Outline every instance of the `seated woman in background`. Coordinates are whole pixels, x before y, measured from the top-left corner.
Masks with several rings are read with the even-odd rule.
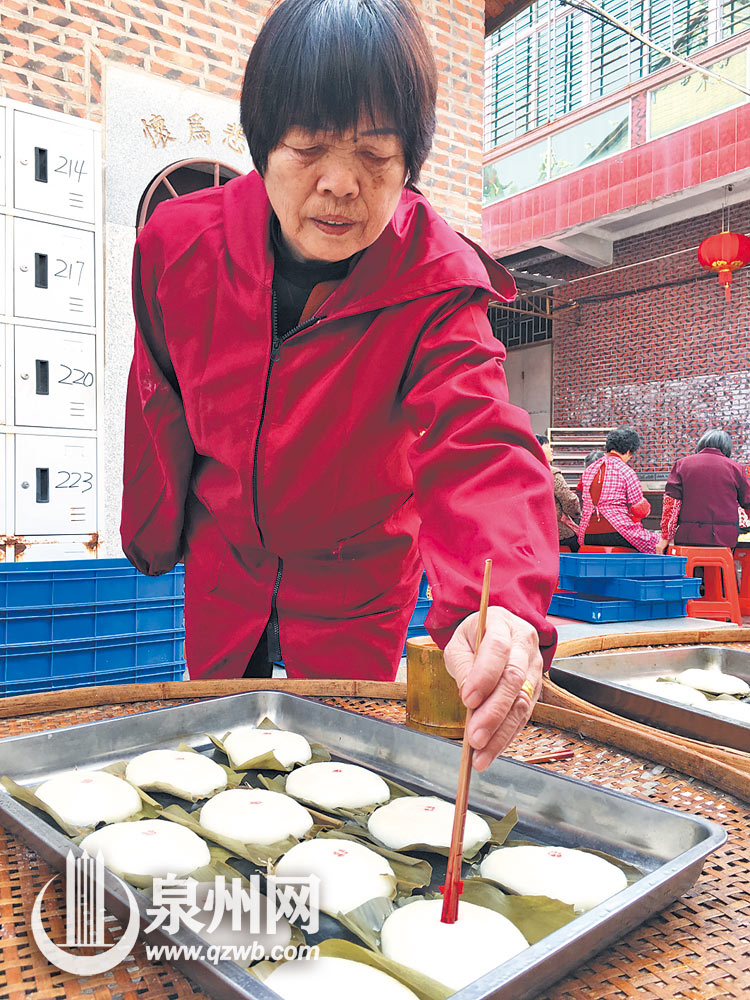
[[[547,437],[543,435],[536,435],[537,440],[540,444],[549,463],[553,478],[554,495],[558,524],[558,534],[560,547],[575,552],[579,547],[577,536],[578,523],[573,519],[580,517],[581,507],[579,498],[566,482],[562,470],[552,464],[553,460],[553,454],[552,447]]]
[[[645,499],[638,477],[628,464],[641,443],[638,434],[631,428],[619,427],[608,434],[605,444],[606,454],[585,468],[582,478],[583,511],[577,537],[581,544],[626,547],[646,553],[664,552],[667,543],[659,539],[658,533],[647,530],[640,522],[650,513],[650,503]]]
[[[604,457],[605,453],[603,450],[596,448],[590,451],[586,456],[584,460],[584,471],[591,464],[599,459]],[[583,473],[582,473],[576,486],[574,491],[580,500],[583,489]]]
[[[750,511],[750,484],[743,467],[731,459],[732,441],[728,433],[719,429],[712,429],[705,432],[698,442],[695,453],[678,460],[673,466],[665,490],[661,529],[662,541],[668,544],[705,547],[722,546],[733,548],[737,545],[741,510]]]

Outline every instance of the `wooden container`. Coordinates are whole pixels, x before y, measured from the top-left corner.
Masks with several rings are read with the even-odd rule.
[[[419,731],[454,739],[463,738],[466,710],[460,699],[456,683],[446,670],[442,651],[428,636],[407,639],[407,684],[406,725]]]

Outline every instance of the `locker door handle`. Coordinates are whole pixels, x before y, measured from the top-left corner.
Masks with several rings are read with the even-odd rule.
[[[35,147],[35,181],[43,183],[48,183],[48,152],[45,148]]]
[[[49,503],[49,468],[36,468],[36,503]]]
[[[49,362],[45,360],[37,360],[35,361],[36,373],[36,395],[49,395]]]
[[[48,288],[48,255],[45,254],[35,253],[35,287],[44,289]]]

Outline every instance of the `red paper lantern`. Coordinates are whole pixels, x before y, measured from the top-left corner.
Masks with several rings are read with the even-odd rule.
[[[734,272],[750,261],[750,238],[741,234],[726,231],[719,234],[708,237],[701,242],[698,251],[698,258],[702,266],[717,273],[719,283],[724,285],[727,303],[731,300],[730,287]]]

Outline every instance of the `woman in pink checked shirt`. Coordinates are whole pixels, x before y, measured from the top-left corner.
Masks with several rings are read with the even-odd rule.
[[[605,445],[606,454],[585,469],[582,478],[582,513],[578,536],[580,544],[627,547],[646,553],[664,552],[666,545],[658,533],[647,530],[641,522],[650,512],[650,503],[645,499],[638,477],[628,465],[641,442],[638,434],[632,428],[620,427],[608,433]]]

